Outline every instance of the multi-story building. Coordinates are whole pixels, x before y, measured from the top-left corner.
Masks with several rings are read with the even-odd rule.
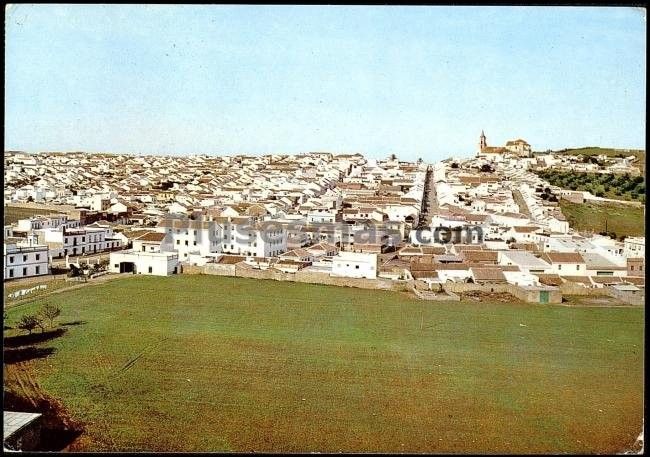
[[[80,226],[80,220],[69,220],[67,214],[57,214],[59,215],[40,216],[36,216],[29,218],[19,220],[15,230],[28,232],[34,230],[39,230],[43,229],[56,228],[64,226],[68,228],[75,228]]]
[[[48,245],[33,244],[32,240],[26,242],[21,240],[13,239],[4,241],[3,263],[5,280],[9,279],[45,275],[49,273],[49,266]]]
[[[115,237],[111,228],[68,228],[64,226],[44,229],[34,231],[40,242],[48,245],[50,249],[52,257],[62,258],[69,255],[73,256],[98,253],[104,251],[119,249],[123,247],[123,242],[121,238]]]

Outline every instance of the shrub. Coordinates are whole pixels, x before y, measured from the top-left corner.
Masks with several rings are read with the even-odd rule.
[[[30,335],[35,328],[40,327],[43,331],[42,323],[40,319],[35,315],[23,315],[18,323],[17,327],[22,330],[27,330]]]

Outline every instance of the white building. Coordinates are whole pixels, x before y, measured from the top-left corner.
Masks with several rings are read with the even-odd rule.
[[[169,249],[177,252],[180,261],[188,261],[190,254],[197,254],[203,256],[207,256],[212,253],[220,252],[219,241],[222,235],[222,226],[211,221],[203,221],[184,219],[167,219],[158,224],[156,230],[167,235],[166,241],[170,245]]]
[[[331,276],[338,276],[356,278],[360,278],[377,279],[377,254],[371,253],[361,253],[342,251],[332,258],[332,269]]]
[[[623,254],[625,258],[645,258],[645,237],[628,237],[624,239],[624,249]]]
[[[35,276],[45,275],[49,273],[48,245],[29,244],[23,245],[22,241],[15,240],[5,240],[3,257],[4,279],[21,278]]]
[[[287,233],[285,228],[280,224],[271,220],[259,222],[255,217],[216,217],[211,220],[201,221],[178,219],[165,220],[158,225],[157,230],[168,234],[171,248],[179,253],[179,261],[187,261],[190,255],[195,254],[206,256],[216,253],[224,253],[247,256],[264,257],[277,256],[287,250]]]
[[[227,220],[221,222],[223,237],[221,241],[221,252],[231,254],[261,257],[272,257],[277,256],[287,251],[287,231],[284,225],[274,221],[269,220],[261,222],[257,222],[252,218],[227,218]]]
[[[174,252],[140,252],[132,250],[125,251],[111,252],[109,264],[109,271],[113,273],[128,273],[148,275],[164,276],[179,273],[179,261],[178,254]]]
[[[18,221],[16,229],[22,231],[28,231],[45,229],[50,228],[57,228],[63,226],[70,228],[80,227],[80,220],[69,220],[67,214],[59,214],[61,215],[36,216]]]
[[[72,256],[92,254],[110,250],[123,248],[123,240],[119,237],[115,237],[111,227],[81,228],[76,228],[70,229],[64,226],[60,226],[57,228],[46,228],[33,231],[38,237],[38,241],[43,244],[47,244],[50,248],[52,257],[62,258],[68,255]]]

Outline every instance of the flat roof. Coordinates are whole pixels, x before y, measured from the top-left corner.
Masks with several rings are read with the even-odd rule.
[[[42,415],[38,413],[31,413],[7,411],[3,411],[4,433],[4,440],[6,440],[18,431],[32,422]]]

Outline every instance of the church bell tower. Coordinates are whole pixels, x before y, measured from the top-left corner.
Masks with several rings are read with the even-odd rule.
[[[482,152],[487,145],[486,137],[483,130],[482,130],[480,138],[479,147],[479,152]]]

